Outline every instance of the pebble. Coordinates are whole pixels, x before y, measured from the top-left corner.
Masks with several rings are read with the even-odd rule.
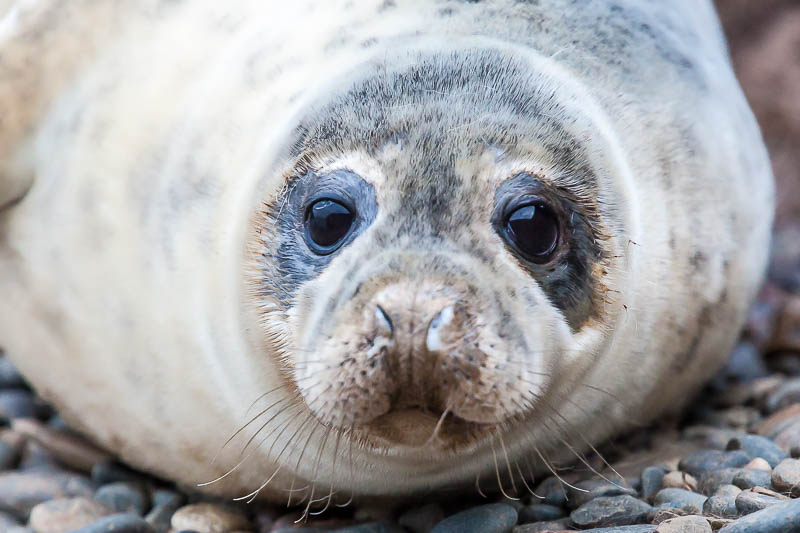
[[[398,523],[407,529],[412,533],[427,533],[438,523],[444,519],[444,512],[439,504],[433,503],[409,510],[399,516]]]
[[[83,477],[71,474],[44,472],[15,472],[0,473],[0,509],[11,513],[20,518],[26,519],[32,508],[38,504],[55,498],[80,496],[91,497],[94,492],[92,485]]]
[[[565,512],[563,508],[547,504],[538,503],[523,507],[518,514],[518,520],[520,524],[525,524],[535,522],[550,521],[554,521],[565,517]]]
[[[800,533],[800,499],[777,504],[739,519],[732,523],[721,528],[718,533]]]
[[[756,512],[786,500],[786,498],[775,492],[764,489],[749,489],[743,491],[737,495],[735,501],[737,510],[742,514],[748,514]]]
[[[542,503],[563,507],[567,504],[567,495],[564,483],[554,476],[551,476],[540,483],[533,492],[543,498]]]
[[[149,524],[140,517],[134,514],[113,514],[75,531],[71,533],[154,533]]]
[[[0,440],[0,471],[3,471],[15,468],[20,458],[20,449],[5,441]]]
[[[50,500],[36,505],[31,511],[28,525],[38,533],[67,533],[90,524],[114,512],[101,503],[89,498],[81,497],[63,498]]]
[[[569,518],[563,518],[557,520],[536,522],[520,525],[513,528],[512,533],[537,533],[549,531],[561,531],[571,529],[572,523]]]
[[[37,404],[34,395],[29,391],[17,389],[5,389],[0,391],[0,416],[10,419],[21,418],[33,418],[41,414],[41,409]]]
[[[72,469],[89,473],[95,463],[110,459],[110,455],[88,443],[86,440],[70,431],[58,430],[50,427],[35,419],[23,418],[12,420],[12,429],[18,433],[31,439],[36,442],[46,450],[60,463]]]
[[[667,471],[663,468],[655,466],[651,466],[646,468],[642,471],[640,481],[642,498],[649,502],[651,502],[656,493],[662,488],[662,481]]]
[[[5,357],[0,357],[0,389],[13,389],[20,388],[27,389],[28,387],[24,379],[13,364]]]
[[[430,533],[508,533],[516,523],[518,518],[517,511],[510,505],[496,503],[479,506],[453,515],[441,521],[432,529]]]
[[[626,494],[636,496],[636,491],[619,483],[615,483],[607,480],[599,479],[591,479],[577,482],[573,484],[573,487],[568,487],[567,494],[568,497],[567,506],[572,509],[576,508],[597,497],[604,496],[616,496]]]
[[[250,525],[249,521],[238,511],[219,505],[207,503],[198,503],[182,507],[173,514],[171,521],[171,527],[175,530],[193,530],[199,533],[227,533],[240,529],[248,529]]]
[[[709,495],[713,494],[722,485],[729,484],[733,484],[733,479],[742,472],[742,468],[725,468],[719,470],[706,472],[700,479],[699,490],[702,494]]]
[[[723,518],[733,518],[737,517],[739,513],[736,506],[736,496],[741,492],[740,488],[733,485],[722,485],[712,496],[707,499],[703,506],[703,514]]]
[[[786,407],[793,405],[800,404],[800,377],[786,381],[773,392],[766,400],[765,406],[767,413],[772,413]]]
[[[644,521],[652,510],[652,506],[630,495],[619,495],[621,496],[599,497],[591,500],[573,511],[569,516],[574,524],[581,528],[626,525],[634,524]]]
[[[702,513],[703,506],[707,497],[692,491],[676,488],[666,488],[658,492],[654,498],[654,505],[660,508],[679,509],[691,514],[697,514]]]
[[[788,494],[795,498],[800,497],[800,459],[786,458],[773,469],[771,476],[772,485],[776,491]]]
[[[658,533],[711,533],[712,529],[708,522],[704,517],[695,515],[689,515],[670,519],[660,523],[655,531]]]
[[[142,474],[130,469],[126,466],[111,460],[103,460],[93,465],[91,469],[91,478],[96,484],[101,485],[122,481],[135,482],[142,482],[146,479]]]
[[[732,351],[726,364],[725,371],[726,375],[739,381],[746,382],[765,376],[769,373],[758,348],[752,342],[739,342]]]
[[[747,469],[758,470],[771,471],[771,467],[767,461],[760,457],[756,457],[749,462],[745,467]]]
[[[390,521],[383,521],[373,522],[355,525],[333,530],[337,533],[405,533],[405,530],[397,524]]]
[[[683,458],[679,464],[679,469],[692,475],[698,478],[707,472],[728,468],[742,467],[748,463],[752,458],[745,452],[741,450],[728,451],[708,450],[700,450]]]
[[[661,484],[662,488],[678,488],[696,492],[698,488],[698,482],[693,476],[685,472],[677,471],[672,471],[665,474]]]
[[[747,489],[759,486],[767,488],[771,488],[771,475],[770,471],[749,469],[745,468],[740,471],[732,480],[732,484],[742,489]]]
[[[771,440],[765,437],[758,435],[743,435],[745,436],[736,437],[730,440],[727,446],[727,450],[742,450],[748,454],[753,458],[759,457],[764,459],[772,469],[780,462],[788,457],[787,453],[778,446]]]
[[[118,513],[134,512],[139,515],[143,515],[148,511],[149,503],[149,497],[143,485],[130,482],[115,482],[100,487],[95,494],[95,499],[104,504]]]
[[[0,512],[0,531],[7,531],[9,528],[21,525],[19,522],[14,516],[6,513]]]

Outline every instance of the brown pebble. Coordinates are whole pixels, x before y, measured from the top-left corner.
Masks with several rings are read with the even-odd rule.
[[[12,420],[12,429],[18,433],[32,439],[45,449],[60,463],[71,468],[85,472],[90,472],[93,465],[98,462],[110,460],[110,455],[90,443],[81,437],[69,431],[54,429],[37,420],[20,418]]]
[[[800,404],[791,405],[777,411],[761,422],[756,428],[757,434],[770,438],[774,438],[778,434],[784,429],[800,419]]]
[[[771,479],[773,487],[779,492],[790,495],[795,498],[800,497],[800,459],[787,458],[782,461],[772,471]]]
[[[698,484],[697,480],[691,475],[687,473],[679,471],[674,471],[666,473],[662,481],[662,488],[676,488],[688,490],[693,492],[697,492]]]
[[[706,517],[712,530],[716,531],[727,525],[733,523],[736,519],[729,519],[713,517]]]
[[[90,524],[101,518],[113,514],[113,510],[95,500],[84,497],[77,497],[73,498],[63,498],[50,500],[37,505],[32,509],[28,525],[38,533],[66,533]]]
[[[764,459],[760,457],[756,457],[747,464],[744,468],[753,470],[757,470],[770,471],[771,469],[768,462]]]
[[[235,509],[214,504],[200,503],[185,506],[177,510],[173,515],[171,521],[171,526],[175,531],[186,530],[192,530],[198,533],[231,533],[238,530],[246,530],[252,526],[247,518]]]
[[[653,524],[659,524],[662,522],[679,517],[688,515],[689,513],[679,508],[661,508],[663,509],[656,508],[653,514],[651,522]]]
[[[687,515],[666,520],[660,523],[656,531],[658,533],[710,533],[712,529],[709,523],[704,517],[695,515]]]

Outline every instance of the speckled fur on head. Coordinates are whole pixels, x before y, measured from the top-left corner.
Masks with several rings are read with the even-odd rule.
[[[0,24],[0,332],[0,342],[27,377],[74,425],[139,467],[190,485],[220,478],[206,490],[285,500],[287,494],[326,503],[344,496],[396,496],[439,487],[470,487],[543,469],[598,440],[680,405],[725,358],[764,269],[771,217],[772,187],[768,161],[757,127],[733,76],[711,2],[573,1],[558,0],[269,2],[36,0],[16,3]],[[521,260],[498,232],[499,206],[533,190],[550,204],[564,231],[552,265]],[[330,255],[312,254],[302,239],[305,208],[322,186],[358,205],[357,226]]]

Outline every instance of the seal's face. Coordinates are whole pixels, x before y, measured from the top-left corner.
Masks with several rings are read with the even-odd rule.
[[[298,127],[285,189],[269,201],[262,215],[270,221],[259,245],[266,271],[261,290],[266,327],[284,351],[286,376],[317,420],[358,436],[361,441],[380,448],[427,447],[451,448],[469,446],[494,430],[548,408],[548,395],[559,387],[558,376],[582,348],[581,336],[599,331],[597,313],[605,298],[603,280],[610,262],[592,169],[579,141],[545,112],[565,114],[545,91],[511,62],[484,51],[458,61],[428,58],[398,72],[368,75],[342,96],[308,115]],[[532,128],[530,115],[540,115]]]

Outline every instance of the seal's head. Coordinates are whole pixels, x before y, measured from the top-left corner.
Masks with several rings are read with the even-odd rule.
[[[253,280],[259,291],[263,323],[284,354],[285,376],[317,419],[379,449],[406,450],[423,447],[451,450],[475,446],[485,435],[546,410],[567,368],[571,372],[570,385],[587,361],[578,355],[595,352],[604,340],[609,313],[602,313],[618,243],[605,230],[614,207],[602,199],[619,196],[598,184],[597,173],[608,171],[593,161],[585,131],[588,122],[554,99],[551,82],[517,61],[491,51],[467,51],[453,57],[423,57],[392,72],[378,66],[337,97],[304,116],[296,130],[283,189],[266,203],[257,220],[262,273]]]

